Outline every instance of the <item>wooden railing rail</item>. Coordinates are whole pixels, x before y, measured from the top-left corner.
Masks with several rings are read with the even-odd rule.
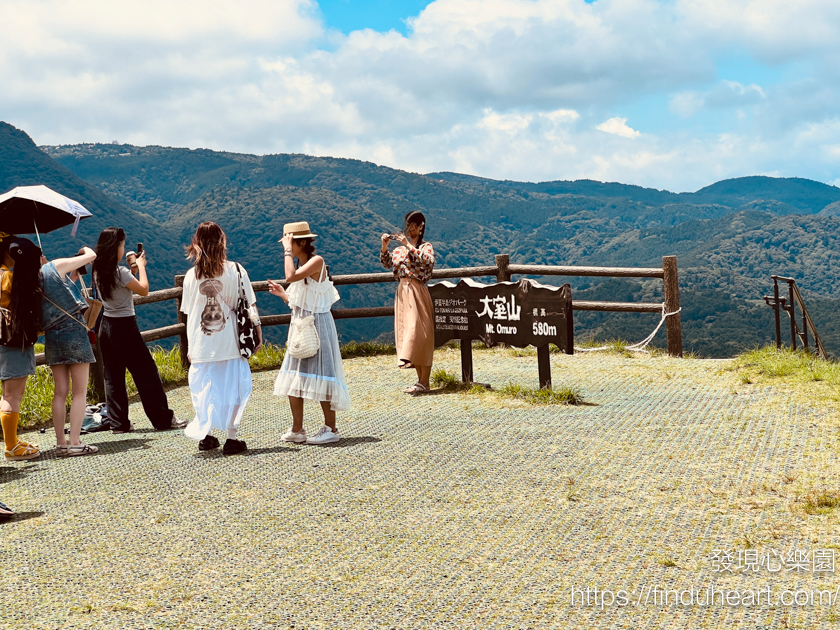
[[[496,265],[439,269],[433,272],[432,279],[452,279],[478,277],[495,277],[498,282],[510,281],[512,275],[641,278],[659,278],[663,280],[664,303],[639,303],[588,301],[572,301],[573,309],[581,311],[616,312],[639,312],[662,313],[664,308],[665,312],[672,314],[667,318],[666,325],[668,351],[671,356],[683,355],[677,262],[676,256],[663,257],[663,268],[648,268],[564,266],[525,264],[510,264],[508,254],[495,255]],[[179,323],[143,332],[141,337],[148,342],[179,336],[182,362],[186,367],[188,353],[185,318],[180,309],[184,276],[180,275],[175,278],[175,287],[152,292],[145,296],[134,296],[134,304],[141,305],[176,300]],[[331,275],[334,285],[353,285],[396,282],[391,272]],[[334,319],[347,319],[394,316],[393,306],[336,309],[332,311]],[[263,326],[288,325],[291,319],[290,314],[261,316]],[[251,282],[255,292],[268,291],[268,281]],[[39,365],[44,363],[44,355],[40,354],[35,356]],[[102,366],[96,365],[93,370],[99,370]]]

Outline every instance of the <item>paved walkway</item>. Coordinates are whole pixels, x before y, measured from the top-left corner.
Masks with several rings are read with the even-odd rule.
[[[256,374],[254,393],[240,435],[250,446],[248,454],[224,459],[220,452],[198,453],[196,443],[176,433],[155,433],[137,405],[132,410],[140,430],[128,435],[95,434],[87,439],[101,448],[97,456],[55,460],[52,435],[35,435],[47,452],[39,461],[0,465],[0,497],[21,513],[0,526],[0,628],[537,628],[734,628],[837,627],[836,608],[724,605],[662,605],[656,589],[702,587],[784,590],[838,587],[838,577],[788,571],[720,575],[717,550],[839,549],[835,515],[807,516],[795,507],[807,484],[802,472],[814,462],[833,467],[837,417],[828,412],[794,405],[780,392],[741,383],[717,361],[552,355],[554,383],[578,386],[589,404],[576,407],[538,407],[485,395],[435,394],[413,399],[399,392],[410,376],[392,368],[393,356],[345,361],[355,409],[338,417],[344,440],[332,447],[285,445],[277,440],[290,421],[286,403],[271,396],[273,372]],[[476,381],[533,385],[537,379],[536,358],[502,350],[475,352]],[[627,592],[627,606],[582,605],[586,586]],[[191,415],[187,388],[172,391],[169,398],[179,415]],[[437,364],[459,372],[457,352],[440,351]],[[320,427],[319,410],[313,404],[306,409],[308,430]]]

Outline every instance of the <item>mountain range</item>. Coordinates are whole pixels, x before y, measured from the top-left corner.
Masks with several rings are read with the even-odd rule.
[[[285,222],[306,219],[319,236],[317,244],[335,274],[378,271],[379,234],[399,227],[406,212],[420,209],[427,215],[427,237],[435,246],[438,268],[492,263],[494,254],[507,252],[516,263],[612,266],[660,266],[662,255],[678,255],[685,348],[702,356],[726,356],[773,339],[772,312],[760,298],[772,291],[771,273],[797,278],[829,352],[840,353],[840,318],[835,297],[840,286],[840,188],[801,178],[746,177],[718,182],[690,194],[586,180],[535,183],[493,180],[449,172],[416,174],[357,160],[290,154],[259,156],[214,151],[120,144],[88,144],[39,147],[22,131],[0,122],[0,193],[18,185],[43,183],[87,206],[95,216],[82,222],[76,240],[65,230],[43,236],[48,257],[70,255],[83,244],[93,245],[101,228],[116,224],[126,229],[129,247],[142,240],[149,254],[152,289],[166,287],[189,267],[182,250],[201,220],[216,220],[228,233],[230,257],[242,263],[254,280],[282,277],[282,252],[278,242]],[[639,340],[658,323],[653,314],[576,313],[577,338]],[[661,281],[571,279],[575,299],[661,301]],[[394,285],[341,287],[343,307],[390,304]],[[388,337],[393,325],[387,318],[338,322],[342,340]],[[143,329],[175,322],[175,307],[171,303],[138,308]],[[281,300],[260,293],[258,302],[262,313],[286,312]],[[273,329],[269,338],[280,339],[285,331]],[[665,345],[663,332],[656,345]],[[542,278],[553,283],[567,280]]]

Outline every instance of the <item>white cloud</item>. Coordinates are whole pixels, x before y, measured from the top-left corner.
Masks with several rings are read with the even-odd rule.
[[[708,92],[704,100],[705,104],[711,107],[736,107],[753,104],[766,99],[766,95],[764,91],[760,86],[753,84],[746,86],[734,81],[723,80]]]
[[[415,171],[460,170],[490,177],[527,179],[602,178],[683,190],[711,183],[714,178],[773,171],[834,181],[838,176],[836,114],[840,91],[840,37],[840,2],[827,0],[597,0],[437,0],[409,21],[409,35],[359,30],[346,36],[329,31],[321,22],[315,0],[267,0],[116,3],[103,0],[0,0],[0,117],[28,131],[41,143],[123,140],[140,144],[204,147],[257,153],[291,151],[367,159]],[[769,83],[719,73],[715,62],[736,49],[766,67],[797,63],[794,70]],[[626,112],[643,134],[627,125],[627,118],[611,117],[617,111]]]
[[[672,95],[669,102],[669,110],[681,117],[688,118],[692,116],[700,110],[704,103],[704,97],[697,93],[692,91],[685,91]]]
[[[682,21],[692,25],[692,30],[708,42],[732,43],[746,47],[755,55],[770,63],[776,64],[830,51],[836,54],[838,47],[838,31],[840,27],[840,3],[833,0],[716,0],[677,0],[676,11]]]
[[[640,132],[633,129],[626,125],[627,118],[614,117],[597,126],[596,129],[608,133],[627,138],[635,138],[640,136]]]

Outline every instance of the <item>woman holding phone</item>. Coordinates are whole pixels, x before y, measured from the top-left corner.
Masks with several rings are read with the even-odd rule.
[[[416,211],[406,214],[404,233],[395,235],[383,234],[380,261],[385,268],[391,269],[399,283],[395,298],[395,335],[397,354],[400,369],[415,369],[418,377],[417,383],[405,389],[405,393],[414,395],[429,392],[434,349],[434,326],[432,301],[426,283],[431,279],[435,261],[435,254],[431,243],[424,241],[426,221],[422,212]],[[401,244],[391,253],[388,248],[390,240],[396,240]]]
[[[140,333],[135,314],[133,295],[146,296],[149,292],[149,283],[146,271],[146,255],[140,244],[138,255],[126,261],[137,268],[137,279],[127,267],[118,265],[125,255],[125,233],[121,228],[108,227],[99,235],[96,251],[97,256],[92,269],[92,279],[103,305],[103,317],[100,332],[100,346],[103,356],[108,417],[114,433],[125,433],[134,429],[129,419],[129,406],[125,379],[126,369],[132,374],[145,412],[154,428],[160,431],[185,428],[187,422],[178,418],[169,407],[156,365]]]

